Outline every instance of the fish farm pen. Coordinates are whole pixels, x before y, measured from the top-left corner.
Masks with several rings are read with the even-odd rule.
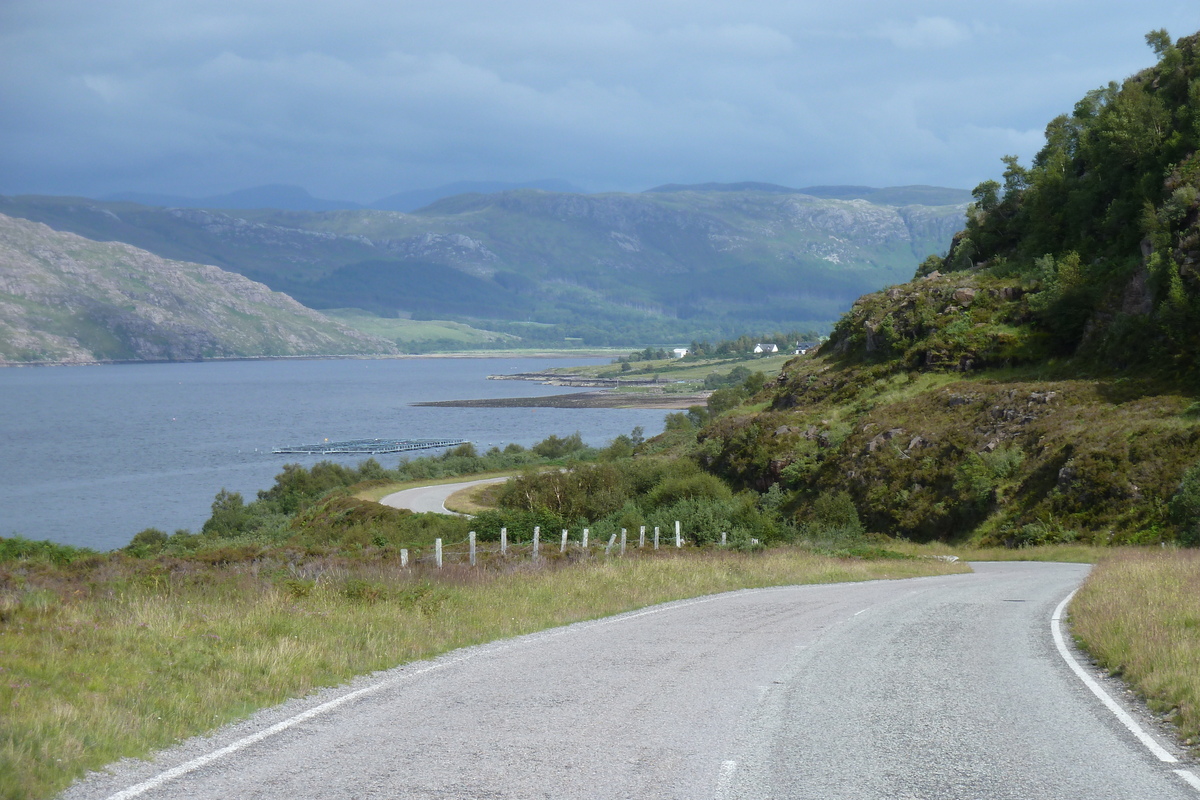
[[[313,454],[317,455],[340,454],[362,454],[366,455],[385,454],[417,450],[456,446],[469,443],[466,439],[361,439],[339,442],[325,442],[317,444],[282,447],[272,450],[277,454]]]

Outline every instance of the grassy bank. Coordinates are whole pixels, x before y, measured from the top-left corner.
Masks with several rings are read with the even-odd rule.
[[[864,560],[827,558],[796,548],[752,554],[713,552],[593,560],[530,570],[527,562],[485,570],[401,568],[396,560],[361,562],[332,559],[296,570],[281,561],[227,564],[165,559],[150,561],[113,557],[61,566],[36,561],[4,563],[8,588],[0,598],[0,651],[4,652],[0,699],[0,798],[49,797],[83,774],[124,756],[141,756],[283,700],[366,673],[478,643],[672,600],[747,587],[905,577],[963,571],[966,566],[930,560]]]
[[[1146,699],[1151,708],[1172,720],[1188,747],[1200,747],[1200,551],[1191,550],[1124,552],[1098,563],[1070,605],[1071,631],[1102,667],[1123,679]]]

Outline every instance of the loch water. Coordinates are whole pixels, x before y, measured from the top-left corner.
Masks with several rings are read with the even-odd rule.
[[[523,381],[489,381],[488,376],[599,362],[595,359],[499,358],[414,358],[246,361],[0,369],[0,537],[17,535],[103,550],[120,548],[145,527],[198,530],[209,514],[214,495],[223,487],[253,500],[259,490],[269,488],[285,463],[312,464],[324,458],[356,465],[363,457],[272,454],[275,447],[368,438],[458,438],[472,441],[481,451],[514,442],[528,447],[552,434],[563,436],[579,431],[587,443],[600,446],[640,425],[648,436],[662,431],[666,410],[625,409],[416,407],[411,404],[426,401],[536,396],[572,391]],[[439,451],[375,456],[387,468],[401,460]]]

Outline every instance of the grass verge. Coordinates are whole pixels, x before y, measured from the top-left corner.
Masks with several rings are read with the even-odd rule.
[[[822,557],[798,548],[755,553],[701,552],[585,561],[531,570],[527,561],[486,570],[452,566],[437,573],[388,561],[308,563],[301,571],[257,562],[222,565],[165,559],[153,562],[110,560],[90,572],[72,574],[45,564],[10,562],[0,605],[0,710],[0,798],[49,797],[83,774],[123,757],[142,756],[265,707],[363,674],[470,645],[673,600],[748,587],[897,578],[967,571],[967,566],[928,559],[869,560]]]
[[[1174,723],[1186,745],[1194,749],[1200,746],[1200,613],[1200,552],[1194,550],[1128,551],[1099,562],[1070,604],[1071,629],[1078,642],[1111,674],[1118,675],[1145,699],[1150,707]]]
[[[463,488],[453,493],[445,500],[444,505],[448,510],[461,514],[476,515],[483,511],[496,508],[496,497],[502,489],[502,483],[489,483]]]

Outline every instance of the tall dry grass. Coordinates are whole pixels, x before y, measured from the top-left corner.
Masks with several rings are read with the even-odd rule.
[[[1104,668],[1121,677],[1146,698],[1151,708],[1173,720],[1188,747],[1200,746],[1200,552],[1193,550],[1171,550],[1163,551],[1128,551],[1100,562],[1091,573],[1070,605],[1071,630],[1079,642]]]
[[[32,572],[0,596],[0,798],[49,797],[86,772],[123,757],[144,755],[281,701],[370,672],[477,643],[631,610],[660,602],[748,587],[906,577],[962,571],[967,567],[928,559],[867,561],[821,557],[799,549],[752,554],[720,552],[621,559],[596,559],[570,565],[561,559],[540,570],[528,564],[490,571],[457,566],[438,572],[380,562],[354,568],[338,567],[290,578],[270,577],[244,567],[130,575],[115,566],[89,577],[87,584],[39,581]]]

